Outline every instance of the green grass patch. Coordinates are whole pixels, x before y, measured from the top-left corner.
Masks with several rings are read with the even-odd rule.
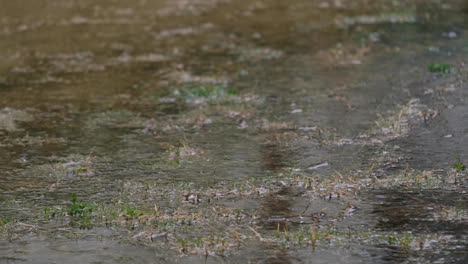
[[[430,63],[427,68],[429,72],[436,73],[448,73],[452,70],[452,66],[448,64]]]
[[[9,223],[12,222],[12,219],[7,218],[5,219],[0,219],[0,228],[4,227],[5,226]]]
[[[453,168],[457,170],[458,171],[463,171],[467,168],[466,167],[463,162],[460,156],[458,155],[454,155],[455,159],[455,164]]]
[[[76,194],[72,194],[71,199],[71,203],[72,204],[67,207],[67,211],[68,215],[73,216],[84,216],[88,214],[91,214],[97,207],[98,206],[94,203],[86,203],[81,201],[77,198]]]
[[[49,207],[45,207],[44,210],[44,217],[47,219],[49,219],[57,217],[59,215],[60,209],[53,208]]]
[[[189,87],[179,90],[175,94],[176,96],[180,96],[187,99],[200,98],[213,99],[217,99],[225,97],[231,95],[239,95],[239,91],[234,88],[225,87],[220,85],[204,85],[206,86]]]
[[[230,88],[226,90],[227,94],[232,95],[238,95],[239,93],[239,91],[235,88]]]

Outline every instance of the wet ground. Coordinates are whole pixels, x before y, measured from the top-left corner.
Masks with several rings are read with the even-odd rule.
[[[466,263],[468,259],[468,220],[467,175],[463,167],[468,161],[468,67],[468,4],[464,1],[338,1],[273,0],[255,1],[234,0],[106,1],[0,1],[0,229],[0,263]]]

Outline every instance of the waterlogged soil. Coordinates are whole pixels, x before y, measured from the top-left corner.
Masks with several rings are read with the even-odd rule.
[[[468,163],[468,67],[468,7],[465,1],[314,1],[174,0],[142,1],[14,1],[0,0],[0,263],[466,263],[468,259],[468,224],[467,175],[463,167]]]

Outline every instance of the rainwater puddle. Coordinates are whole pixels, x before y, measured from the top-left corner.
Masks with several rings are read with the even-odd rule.
[[[30,1],[23,3],[3,1],[0,13],[0,263],[229,263],[462,263],[466,256],[466,174],[460,166],[467,163],[466,142],[466,11],[465,1],[372,1],[246,1],[242,0],[150,1]]]

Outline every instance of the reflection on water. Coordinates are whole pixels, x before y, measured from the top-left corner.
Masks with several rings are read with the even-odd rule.
[[[448,263],[463,263],[466,259],[466,251],[468,247],[467,233],[463,230],[467,230],[466,212],[468,203],[464,194],[458,192],[436,191],[437,190],[423,191],[403,192],[388,190],[377,190],[366,195],[367,199],[373,206],[372,213],[379,219],[375,229],[389,231],[398,231],[404,233],[408,236],[424,235],[430,239],[420,240],[418,246],[423,253],[427,258]],[[432,243],[436,243],[438,237],[448,241],[449,246],[441,252],[437,250],[430,252],[426,252],[425,248]],[[388,246],[393,259],[417,259],[419,254],[404,254],[395,247]]]

